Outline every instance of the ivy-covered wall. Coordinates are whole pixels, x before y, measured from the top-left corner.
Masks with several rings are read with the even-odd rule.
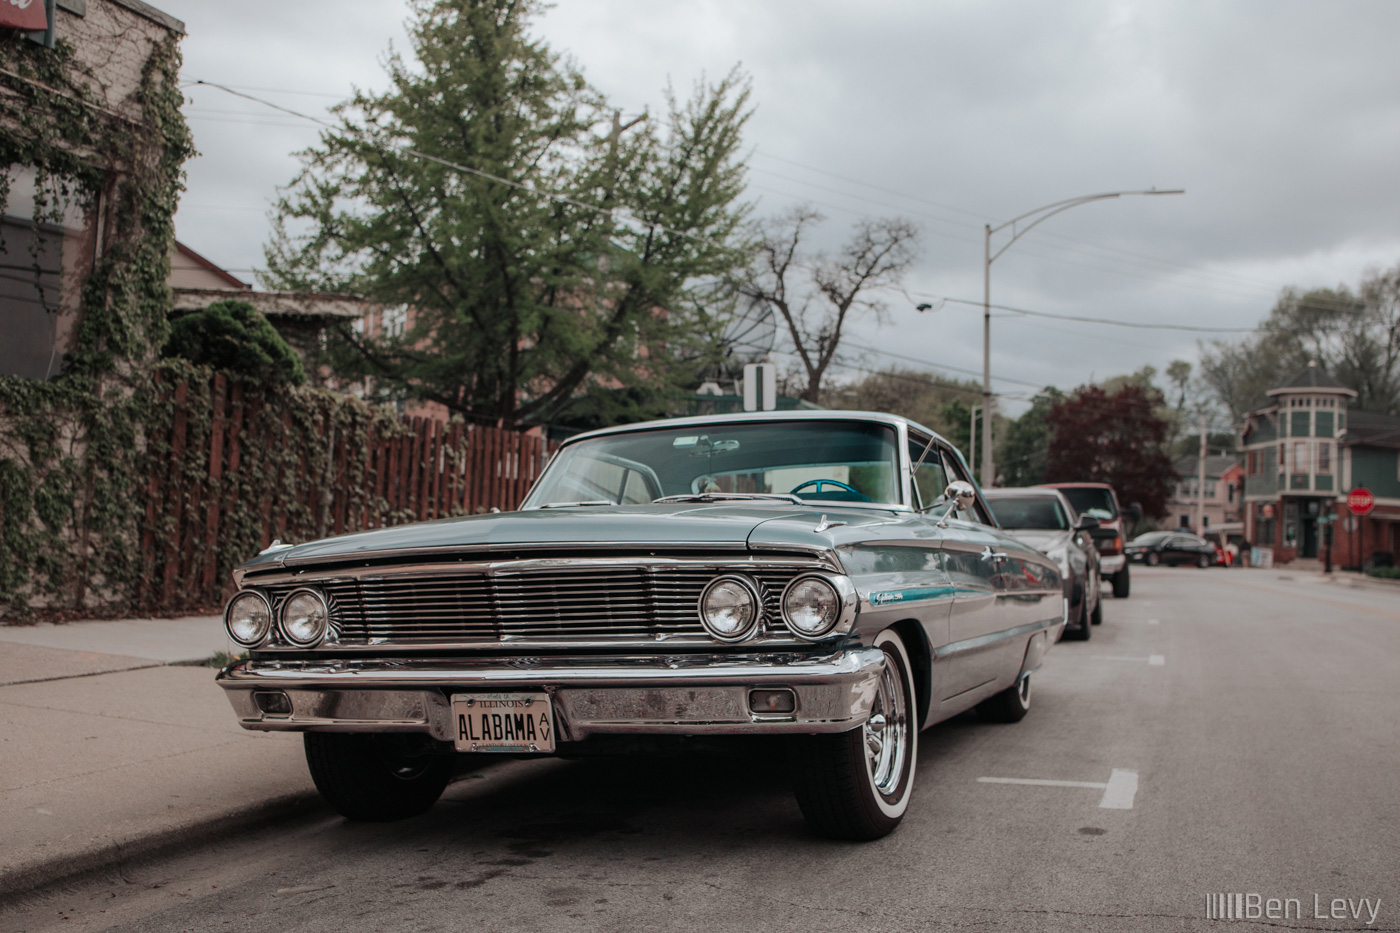
[[[123,608],[136,578],[136,547],[141,533],[132,495],[148,471],[145,428],[152,416],[154,360],[166,337],[171,300],[167,284],[174,214],[182,186],[182,166],[193,152],[191,136],[181,114],[179,33],[120,4],[89,0],[81,20],[61,12],[59,41],[47,49],[8,29],[0,37],[0,213],[9,214],[13,172],[22,171],[33,179],[30,219],[35,231],[62,218],[75,203],[85,217],[85,267],[65,270],[65,302],[77,309],[61,375],[47,382],[0,375],[0,616],[23,616],[37,607],[79,613],[95,605]],[[11,264],[23,264],[25,255],[8,243]]]

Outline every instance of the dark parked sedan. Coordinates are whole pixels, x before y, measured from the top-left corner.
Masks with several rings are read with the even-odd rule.
[[[1141,535],[1129,543],[1125,551],[1131,561],[1144,563],[1148,566],[1191,564],[1204,568],[1212,565],[1217,561],[1216,549],[1213,544],[1194,534],[1180,531],[1172,532],[1157,531]]]

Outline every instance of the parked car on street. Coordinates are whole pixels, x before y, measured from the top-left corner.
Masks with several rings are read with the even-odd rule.
[[[1100,555],[1090,535],[1100,525],[1096,517],[1078,515],[1063,494],[1058,489],[1038,488],[999,488],[983,492],[1001,528],[1023,542],[1044,552],[1057,563],[1065,583],[1065,594],[1069,601],[1069,623],[1065,631],[1066,637],[1089,640],[1093,626],[1102,623]]]
[[[1101,556],[1101,571],[1112,586],[1114,598],[1127,598],[1130,593],[1130,572],[1124,547],[1127,537],[1125,519],[1134,522],[1141,520],[1141,508],[1134,503],[1126,512],[1120,507],[1116,492],[1112,486],[1101,483],[1054,483],[1042,485],[1062,492],[1078,514],[1091,516],[1099,520],[1099,527],[1090,533]]]
[[[573,437],[561,446],[518,512],[438,520],[270,549],[235,570],[236,592],[224,611],[229,636],[250,655],[217,675],[245,729],[303,732],[310,774],[329,804],[350,819],[387,821],[431,808],[447,784],[455,754],[587,755],[698,747],[740,736],[787,740],[796,796],[807,821],[822,834],[845,839],[873,839],[892,831],[904,815],[914,784],[920,730],[974,707],[988,721],[1018,722],[1029,710],[1031,678],[1067,620],[1064,585],[1056,562],[1000,530],[958,452],[935,433],[901,418],[873,413],[810,411],[680,419],[607,429]]]
[[[1204,568],[1212,566],[1217,560],[1217,546],[1193,533],[1181,531],[1157,531],[1144,534],[1130,541],[1126,550],[1130,560],[1143,563],[1149,566],[1191,564]]]

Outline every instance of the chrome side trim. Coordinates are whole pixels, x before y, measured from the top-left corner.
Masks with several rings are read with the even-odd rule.
[[[1016,638],[1052,628],[1063,623],[1057,619],[1039,621],[1038,622],[1025,624],[997,632],[946,644],[934,649],[935,660],[969,651],[979,649],[1003,640]]]

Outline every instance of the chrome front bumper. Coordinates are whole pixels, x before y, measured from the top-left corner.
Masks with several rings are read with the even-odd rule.
[[[384,659],[369,661],[244,661],[226,668],[217,677],[245,729],[271,731],[420,732],[448,742],[455,736],[449,697],[452,692],[527,690],[550,693],[561,741],[577,741],[595,734],[763,734],[844,732],[868,720],[885,656],[880,648],[859,648],[817,657],[806,655],[750,655],[592,658]],[[750,690],[789,688],[797,701],[792,713],[754,713],[749,706]],[[254,696],[260,693],[283,693],[290,701],[290,714],[263,713]]]
[[[1120,554],[1111,556],[1100,555],[1100,569],[1101,575],[1110,575],[1115,573],[1122,569],[1128,561],[1126,555]]]

